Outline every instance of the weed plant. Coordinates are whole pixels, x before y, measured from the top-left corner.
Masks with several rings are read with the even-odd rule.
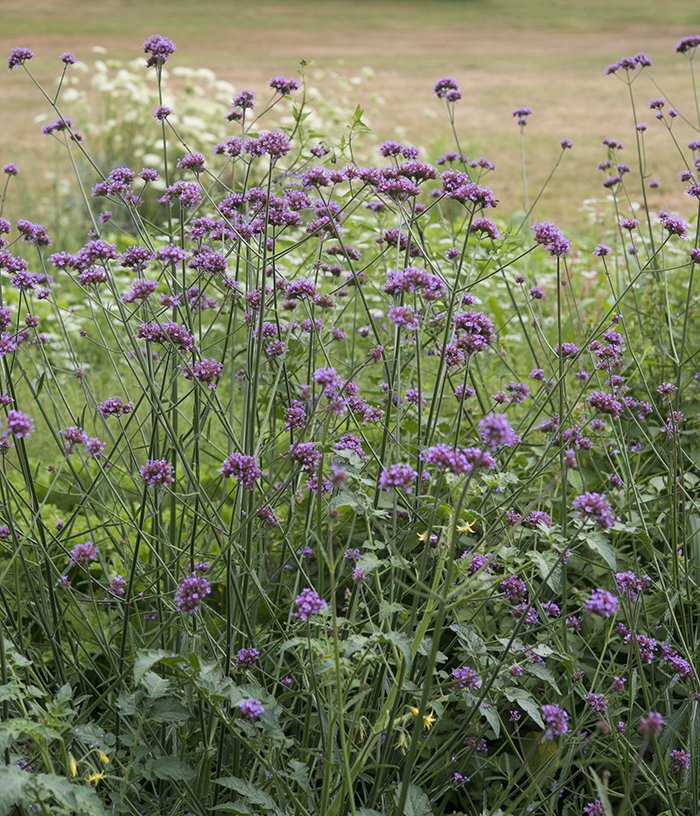
[[[633,84],[653,63],[641,52],[606,71],[630,90],[633,150],[608,137],[600,158],[609,197],[576,248],[553,223],[533,220],[539,195],[526,189],[522,214],[496,221],[491,161],[464,156],[453,118],[462,93],[453,77],[442,77],[433,88],[450,121],[456,147],[428,164],[408,143],[381,142],[379,167],[358,163],[357,141],[367,129],[357,109],[343,136],[322,132],[323,117],[309,117],[304,66],[298,79],[272,77],[266,97],[245,89],[234,97],[218,144],[207,158],[164,92],[165,65],[176,50],[170,39],[154,34],[144,45],[152,110],[145,121],[120,108],[131,141],[115,146],[95,127],[98,156],[63,111],[61,94],[76,60],[68,52],[56,94],[41,89],[56,119],[43,127],[60,144],[90,229],[72,251],[59,248],[41,223],[0,218],[2,277],[0,535],[0,814],[25,813],[386,815],[441,814],[675,814],[700,813],[700,690],[697,683],[700,516],[697,500],[698,324],[694,277],[700,254],[697,230],[677,215],[651,209],[655,182],[640,204],[627,195],[625,154],[649,182]],[[691,201],[700,197],[695,168],[700,142],[678,143],[678,122],[698,136],[699,112],[676,111],[659,96],[648,105],[668,133]],[[31,50],[14,48],[8,67],[30,71]],[[694,72],[698,36],[675,46]],[[267,130],[263,119],[282,104],[292,121]],[[526,155],[528,107],[513,112]],[[8,163],[3,202],[19,169]],[[157,132],[160,154],[146,164]],[[564,137],[557,165],[574,145]]]

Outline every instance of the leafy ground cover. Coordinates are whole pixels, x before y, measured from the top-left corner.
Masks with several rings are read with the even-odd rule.
[[[527,181],[530,108],[515,109],[509,123],[522,142],[525,208],[500,218],[490,158],[465,154],[457,114],[467,97],[453,77],[434,78],[433,91],[454,144],[431,160],[409,142],[373,139],[361,112],[313,94],[306,72],[236,92],[210,74],[176,65],[180,53],[166,36],[148,37],[140,66],[94,64],[99,109],[71,78],[86,67],[65,51],[60,83],[40,91],[53,114],[43,128],[76,178],[61,194],[73,205],[54,233],[24,213],[11,221],[0,212],[2,468],[0,472],[0,706],[0,814],[35,809],[48,813],[420,814],[688,813],[698,810],[698,473],[697,229],[678,215],[657,207],[645,141],[652,125],[666,135],[685,201],[696,207],[698,139],[678,140],[679,124],[697,137],[700,123],[665,99],[637,95],[640,82],[658,70],[642,51],[600,69],[636,107],[626,136],[598,146],[606,200],[588,204],[594,228],[570,238],[553,222],[535,219],[541,190]],[[680,40],[673,56],[694,77],[697,36]],[[34,53],[14,46],[8,67],[31,80]],[[28,166],[4,164],[3,208]],[[565,162],[575,146],[562,137],[555,160]],[[82,127],[62,109],[65,93]]]

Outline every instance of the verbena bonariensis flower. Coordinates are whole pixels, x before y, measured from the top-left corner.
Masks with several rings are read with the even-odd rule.
[[[481,687],[481,680],[473,669],[467,666],[460,667],[452,670],[452,677],[454,681],[453,689],[460,688],[473,689],[473,688],[477,689]]]
[[[607,701],[603,694],[597,695],[589,692],[584,698],[592,710],[599,713],[605,713],[607,710]]]
[[[494,325],[484,313],[473,310],[466,312],[457,312],[452,319],[455,330],[454,342],[458,348],[468,354],[475,354],[486,349],[495,342],[496,336],[494,330]]]
[[[394,488],[402,487],[408,493],[412,493],[412,485],[416,481],[418,474],[409,464],[393,464],[388,467],[384,468],[379,479],[379,486],[388,491]]]
[[[691,754],[681,749],[676,749],[671,751],[670,755],[673,762],[671,768],[674,771],[679,771],[682,769],[689,769]]]
[[[649,712],[646,717],[642,717],[638,730],[643,735],[647,737],[654,736],[659,737],[662,732],[664,723],[662,715],[656,712]]]
[[[462,98],[463,94],[459,87],[459,85],[453,77],[448,76],[440,79],[434,84],[433,93],[439,98],[443,98],[450,102],[456,102]]]
[[[674,50],[678,53],[686,54],[689,52],[694,52],[694,51],[700,43],[700,36],[694,35],[683,37],[676,45]]]
[[[146,68],[155,65],[160,65],[169,59],[170,55],[175,52],[177,48],[171,39],[158,34],[153,34],[143,43],[143,50],[147,55]]]
[[[35,430],[33,419],[29,415],[13,409],[8,412],[7,419],[7,433],[19,438],[27,439]]]
[[[550,222],[533,223],[534,241],[550,251],[550,256],[565,256],[571,249],[571,241],[565,238],[560,229]]]
[[[668,231],[670,235],[678,235],[681,240],[685,240],[690,226],[679,217],[670,215],[662,210],[659,214],[659,220],[663,228]]]
[[[166,485],[175,481],[175,475],[173,465],[164,458],[159,460],[149,460],[141,467],[139,471],[142,481],[152,488],[161,485]]]
[[[125,404],[122,399],[123,398],[116,396],[118,397],[111,397],[96,405],[96,407],[103,417],[117,416],[118,417],[130,413],[134,407],[134,403],[130,401]]]
[[[302,470],[310,474],[314,474],[322,455],[314,443],[300,443],[290,446],[288,455],[291,460],[297,462],[301,465]]]
[[[239,702],[238,705],[241,710],[242,714],[252,720],[254,720],[264,713],[264,708],[261,702],[251,697]]]
[[[70,426],[60,431],[60,435],[63,436],[66,441],[66,454],[71,454],[74,452],[76,444],[84,444],[87,442],[88,438],[83,428],[76,426]]]
[[[576,518],[589,518],[596,522],[599,527],[604,529],[614,526],[616,519],[612,513],[612,509],[606,498],[606,494],[588,492],[575,497],[572,503],[572,509],[577,510]]]
[[[650,585],[650,579],[648,575],[643,575],[640,579],[631,572],[615,573],[615,579],[618,592],[632,599],[636,598],[638,593]]]
[[[281,76],[272,76],[269,81],[269,87],[271,88],[281,95],[288,95],[297,90],[300,86],[299,81],[293,78],[288,78]]]
[[[219,470],[223,476],[236,478],[238,483],[245,489],[252,490],[257,480],[264,475],[255,457],[237,452],[233,452],[223,462]]]
[[[619,417],[622,411],[623,407],[621,403],[605,392],[595,391],[587,399],[588,405],[592,408],[601,413],[609,414],[615,418]]]
[[[66,51],[59,56],[59,60],[63,62],[67,66],[75,64],[78,61],[76,56],[70,52]]]
[[[518,603],[524,601],[527,595],[527,591],[525,583],[521,579],[516,576],[510,576],[510,577],[501,582],[500,586],[507,600]]]
[[[181,169],[188,169],[198,174],[204,171],[205,167],[205,157],[202,153],[196,152],[194,153],[188,153],[177,161],[177,167]]]
[[[618,599],[613,595],[605,590],[599,588],[592,591],[591,598],[585,603],[585,609],[588,611],[606,618],[617,613],[619,605]]]
[[[260,654],[256,648],[244,648],[238,651],[237,656],[236,668],[247,668],[253,666],[258,661]]]
[[[16,67],[24,64],[24,62],[32,59],[36,55],[29,48],[23,47],[16,47],[11,49],[10,56],[5,60],[8,64],[8,72],[10,72]]]
[[[208,388],[213,389],[217,388],[217,380],[222,376],[223,370],[223,364],[213,359],[204,359],[194,363],[191,367],[185,363],[181,367],[183,377],[189,380],[195,380],[199,382],[207,384]]]
[[[500,446],[511,447],[521,441],[511,426],[505,414],[498,414],[490,413],[479,421],[479,425],[481,433],[481,437],[484,444],[494,450]]]
[[[541,714],[546,726],[545,735],[547,739],[554,739],[554,737],[568,732],[568,723],[569,715],[565,710],[556,705],[553,704],[549,705],[544,705],[540,707]]]
[[[175,598],[178,610],[182,612],[186,612],[190,615],[199,610],[202,601],[211,591],[211,587],[207,579],[200,575],[193,574],[185,577],[176,591]]]
[[[98,553],[97,547],[90,541],[86,541],[75,546],[71,552],[71,558],[70,563],[71,565],[80,563],[84,564],[88,564],[93,561]]]
[[[327,610],[327,602],[321,598],[316,591],[306,588],[296,597],[294,602],[298,611],[290,613],[293,617],[297,617],[302,620],[306,620],[310,616],[321,612]]]

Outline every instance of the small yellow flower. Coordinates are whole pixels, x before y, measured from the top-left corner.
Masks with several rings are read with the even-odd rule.
[[[77,774],[77,765],[75,760],[72,755],[70,755],[69,760],[69,766],[72,776],[76,776]]]
[[[417,538],[418,538],[419,541],[424,542],[426,541],[428,534],[426,530],[425,532],[418,534]]]
[[[424,728],[429,730],[436,721],[435,713],[432,709],[429,714],[423,714],[423,720]],[[419,709],[415,707],[411,707],[411,711],[415,716],[419,716]]]
[[[475,521],[466,521],[459,524],[456,528],[458,532],[465,533],[471,533],[475,532]]]
[[[104,771],[100,771],[99,773],[90,774],[88,778],[90,783],[94,783],[95,787],[96,787],[98,783],[104,776]]]
[[[101,761],[106,764],[109,764],[110,761],[108,756],[100,750],[99,754]]]

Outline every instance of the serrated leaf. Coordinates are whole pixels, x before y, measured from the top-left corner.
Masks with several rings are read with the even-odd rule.
[[[600,533],[590,533],[583,535],[584,539],[591,549],[597,552],[605,561],[612,570],[617,570],[616,558],[614,550],[606,536]]]
[[[470,656],[474,657],[486,653],[486,648],[483,640],[478,636],[474,627],[470,625],[455,624],[451,629],[457,634],[460,644]]]
[[[422,816],[431,813],[430,803],[427,795],[419,788],[410,783],[408,789],[402,816]],[[395,801],[398,806],[400,798],[403,783],[398,785],[395,794]]]
[[[164,696],[169,687],[169,681],[166,679],[159,676],[153,672],[147,671],[141,680],[140,685],[145,688],[149,697],[154,698],[158,698]]]
[[[149,650],[139,652],[135,661],[134,674],[134,681],[137,686],[140,683],[144,675],[157,663],[164,658],[169,657],[170,653],[163,650]]]
[[[177,757],[164,756],[157,759],[153,764],[150,769],[157,778],[169,781],[188,781],[194,778],[196,775],[195,771],[188,765]]]
[[[507,700],[517,703],[535,722],[538,726],[544,730],[544,724],[538,707],[532,695],[524,689],[516,688],[507,688],[504,692]]]
[[[15,766],[4,766],[0,768],[0,816],[7,816],[10,812],[11,808],[18,806],[24,802],[25,793],[27,781],[31,778],[29,774],[21,770]]]
[[[246,799],[250,804],[258,805],[269,810],[275,809],[277,805],[271,796],[256,786],[246,780],[235,777],[223,777],[215,780],[216,783],[230,789],[234,790]]]
[[[390,617],[395,613],[404,611],[405,607],[401,604],[396,602],[391,603],[384,601],[380,601],[379,614],[379,621],[380,623]]]
[[[83,744],[90,745],[99,744],[104,740],[106,735],[104,729],[93,723],[88,723],[75,726],[73,733]]]
[[[178,700],[170,697],[163,697],[155,701],[149,712],[150,719],[159,722],[184,722],[190,717],[190,713],[186,707]]]
[[[288,778],[296,782],[302,790],[309,791],[308,768],[305,764],[297,760],[289,760],[288,765],[290,769],[288,773]]]
[[[487,721],[493,730],[497,739],[499,737],[501,729],[500,719],[497,711],[493,706],[487,705],[487,707],[482,707],[482,711]]]

